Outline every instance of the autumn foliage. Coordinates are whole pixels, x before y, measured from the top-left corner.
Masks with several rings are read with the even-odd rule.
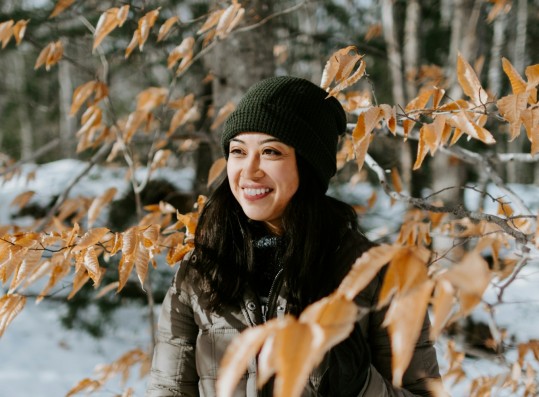
[[[223,362],[217,387],[221,397],[231,396],[250,359],[258,353],[259,387],[275,375],[275,396],[299,396],[309,373],[329,349],[347,337],[358,317],[388,305],[385,325],[391,337],[393,357],[393,385],[400,386],[417,340],[425,311],[430,307],[432,312],[431,340],[436,340],[448,325],[470,314],[493,279],[499,282],[510,279],[528,260],[526,254],[539,248],[539,217],[499,200],[499,214],[491,215],[446,207],[443,202],[417,199],[403,192],[396,170],[388,181],[384,171],[369,155],[369,147],[377,137],[388,134],[398,141],[415,140],[418,144],[413,169],[421,169],[428,155],[455,150],[461,139],[475,140],[487,145],[497,146],[496,135],[487,128],[489,119],[508,126],[508,140],[515,140],[524,129],[533,155],[539,152],[539,107],[538,103],[539,65],[528,66],[522,77],[507,58],[500,59],[512,92],[497,99],[483,88],[474,69],[460,53],[457,60],[457,77],[465,98],[447,98],[445,89],[435,86],[425,87],[404,107],[366,102],[353,86],[367,75],[368,67],[364,55],[353,45],[334,52],[325,65],[320,86],[340,100],[353,122],[340,145],[339,168],[354,162],[358,173],[366,166],[375,173],[387,194],[412,205],[394,242],[376,246],[360,257],[334,293],[310,306],[297,318],[288,316],[245,331],[231,345]],[[138,224],[120,232],[112,232],[108,227],[94,227],[100,213],[115,197],[117,189],[110,189],[102,195],[84,200],[65,199],[46,217],[28,228],[2,227],[0,242],[0,282],[9,289],[0,299],[0,337],[28,302],[24,292],[39,279],[49,279],[36,301],[44,300],[61,281],[70,280],[69,300],[87,283],[93,285],[99,295],[111,290],[121,291],[132,276],[145,288],[149,272],[163,262],[173,267],[192,249],[194,232],[205,198],[200,195],[193,213],[182,214],[165,202],[145,208]],[[94,78],[73,89],[70,113],[79,121],[77,152],[104,150],[108,163],[123,157],[133,175],[135,166],[129,149],[137,136],[158,130],[148,158],[149,173],[165,165],[172,152],[168,146],[169,140],[178,129],[200,117],[197,99],[190,93],[177,97],[168,87],[148,86],[136,95],[135,108],[123,115],[111,119],[110,89],[105,80]],[[224,40],[237,29],[246,12],[241,4],[236,0],[208,14],[194,36],[185,37],[167,53],[166,65],[178,79],[218,40]],[[504,374],[473,381],[471,395],[483,396],[494,382],[512,390],[523,385],[527,396],[538,390],[530,360],[539,361],[539,344],[533,340],[518,346],[518,358]],[[137,49],[142,52],[149,40],[165,41],[179,22],[177,16],[159,21],[160,7],[141,14],[124,55],[127,60]],[[147,371],[149,354],[135,349],[103,369],[100,378],[83,380],[67,394],[98,390],[115,373],[126,374],[132,365],[142,362]],[[94,29],[91,50],[97,53],[110,34],[125,24],[133,15],[128,4],[108,9],[101,14]],[[474,241],[456,263],[448,263],[432,246],[432,233],[442,234],[456,240],[468,238]],[[387,269],[377,307],[357,308],[353,299],[385,265]],[[42,48],[33,67],[49,70],[64,60],[63,40],[59,39]],[[12,38],[18,45],[32,26],[29,20],[0,22],[0,40],[4,49]],[[460,378],[462,355],[451,344],[448,377]],[[113,270],[102,266],[117,256],[116,282],[101,285],[105,272]],[[234,107],[230,102],[217,112],[211,129],[217,129]],[[75,1],[59,0],[48,18],[56,18],[71,7]],[[32,197],[33,192],[24,192],[11,204],[24,207]],[[220,158],[210,172],[210,182],[217,178],[225,163]],[[490,251],[494,265],[489,265],[481,253]],[[510,254],[501,256],[501,248],[509,249]],[[441,394],[439,384],[432,388]],[[142,187],[133,181],[135,190]]]

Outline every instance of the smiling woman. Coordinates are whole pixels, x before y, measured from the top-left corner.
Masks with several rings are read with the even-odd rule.
[[[195,236],[195,247],[192,255],[183,260],[163,304],[147,396],[215,396],[217,373],[226,348],[240,332],[274,318],[282,318],[287,314],[298,315],[310,304],[333,292],[358,256],[374,245],[359,231],[357,216],[352,207],[326,195],[329,181],[336,171],[337,142],[346,129],[346,115],[338,100],[313,83],[294,77],[274,77],[252,86],[225,123],[221,143],[227,162],[227,176],[211,195],[201,214]],[[391,348],[387,332],[382,326],[386,310],[370,311],[356,320],[352,335],[329,351],[310,375],[301,396],[430,396],[429,382],[439,377],[435,351],[428,338],[429,322],[426,316],[411,362],[403,378],[403,389],[391,386]],[[256,360],[252,360],[236,389],[236,396],[271,396],[274,382],[268,382],[261,391],[257,391],[258,377]],[[382,277],[380,273],[354,300],[359,307],[375,308]]]

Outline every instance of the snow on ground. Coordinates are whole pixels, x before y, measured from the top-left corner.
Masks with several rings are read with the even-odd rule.
[[[64,329],[59,320],[66,307],[60,303],[45,300],[37,306],[30,300],[26,307],[15,319],[0,339],[0,397],[61,397],[82,379],[94,376],[95,365],[111,363],[127,351],[137,348],[146,349],[150,340],[146,308],[134,305],[121,307],[115,314],[104,337],[97,339],[82,331]],[[10,204],[17,195],[25,190],[33,190],[38,193],[31,200],[44,205],[62,191],[86,164],[75,160],[62,160],[37,167],[30,165],[24,167],[23,176],[4,183],[0,189],[0,225],[12,223],[11,215],[16,211]],[[507,289],[504,299],[506,303],[497,307],[495,314],[497,322],[503,327],[519,342],[539,337],[539,289],[539,264],[532,264],[521,272],[511,287]],[[118,188],[117,199],[128,187],[123,178],[123,170],[96,167],[71,191],[71,196],[95,196],[114,186]],[[394,232],[398,226],[404,207],[398,203],[391,206],[387,197],[380,191],[375,208],[362,219],[363,225],[372,232],[370,238],[376,238],[383,234]],[[504,371],[504,367],[489,360],[466,358],[463,366],[470,376],[492,375]],[[374,189],[366,184],[339,188],[333,193],[338,197],[365,203]],[[181,190],[188,191],[191,187],[194,172],[190,169],[178,170],[160,170],[160,175],[172,182]],[[539,206],[539,187],[513,186],[514,190],[535,212]],[[136,367],[126,385],[133,388],[136,396],[144,396],[146,379],[139,379]],[[93,396],[115,396],[123,391],[118,376]],[[456,385],[446,383],[452,395],[456,397],[467,396],[469,383]],[[445,345],[443,339],[436,345],[443,372],[448,364],[444,358]],[[497,289],[491,287],[485,295],[486,302],[495,302]],[[487,313],[480,307],[472,314],[475,319],[488,320]],[[26,183],[24,175],[36,169],[36,180]],[[467,204],[477,200],[473,193],[467,192]],[[492,188],[491,195],[500,196],[504,194]],[[515,353],[509,352],[508,357],[514,361]],[[486,209],[493,213],[496,209],[491,206]],[[144,169],[136,176],[143,178]],[[30,221],[21,219],[22,225]],[[504,396],[508,394],[492,394],[498,396]]]

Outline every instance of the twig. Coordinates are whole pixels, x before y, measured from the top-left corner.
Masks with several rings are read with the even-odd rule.
[[[50,151],[58,147],[58,145],[60,142],[60,138],[56,138],[51,141],[34,152],[29,156],[23,158],[15,163],[4,169],[0,173],[0,177],[10,173],[14,170],[20,167],[21,165],[37,159],[48,153]]]

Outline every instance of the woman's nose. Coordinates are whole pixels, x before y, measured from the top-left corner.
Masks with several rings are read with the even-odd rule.
[[[262,177],[264,173],[260,167],[260,159],[258,155],[252,155],[247,157],[246,157],[244,165],[242,175],[246,178],[254,179]]]

